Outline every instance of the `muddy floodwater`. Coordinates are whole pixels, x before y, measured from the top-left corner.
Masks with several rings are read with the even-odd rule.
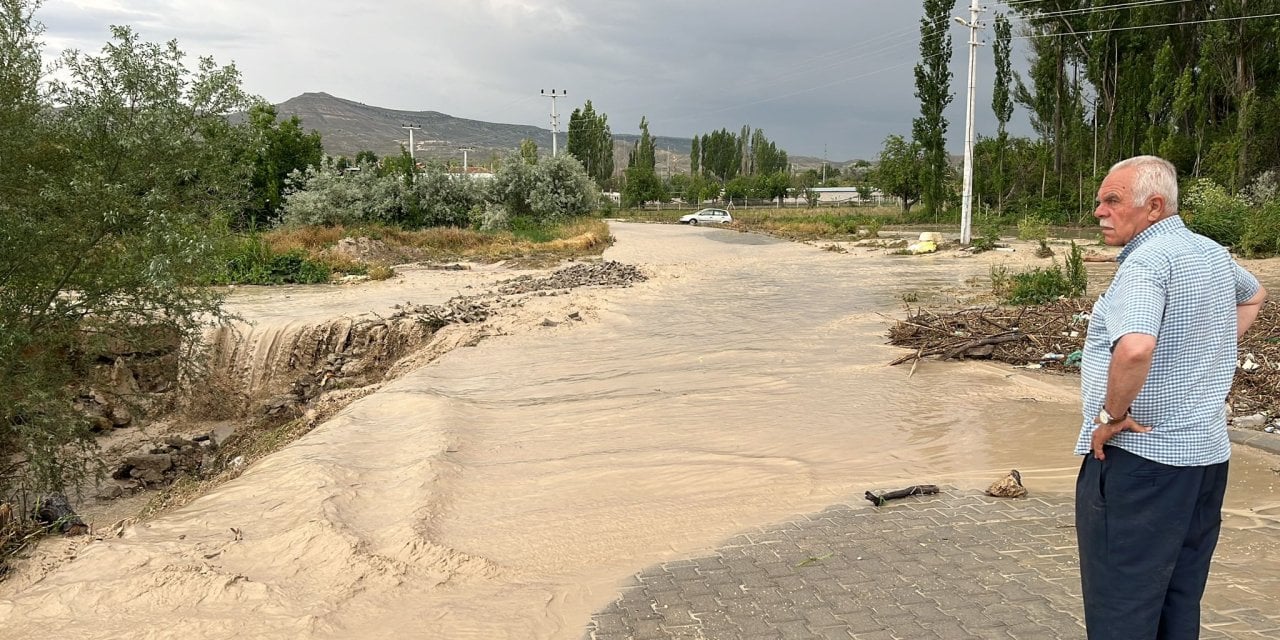
[[[32,585],[0,586],[0,637],[119,638],[579,638],[592,612],[615,599],[620,581],[654,563],[705,554],[736,532],[856,499],[865,491],[925,483],[980,489],[1015,467],[1032,493],[1068,493],[1080,460],[1071,454],[1079,423],[1075,378],[1039,375],[1002,365],[924,361],[911,376],[909,366],[887,367],[903,351],[885,344],[886,328],[903,314],[904,297],[924,300],[989,274],[989,261],[946,255],[913,257],[858,250],[843,254],[723,229],[613,223],[617,243],[604,257],[641,266],[651,278],[629,289],[594,289],[542,300],[474,346],[460,347],[363,397],[295,443],[188,506],[83,549],[77,558]],[[1275,457],[1236,449],[1224,536],[1208,599],[1275,601],[1280,589],[1280,508]],[[388,282],[338,295],[325,288],[255,291],[233,299],[244,316],[259,318],[258,333],[339,313],[380,312],[408,296]],[[433,274],[435,302],[503,277],[494,272]]]

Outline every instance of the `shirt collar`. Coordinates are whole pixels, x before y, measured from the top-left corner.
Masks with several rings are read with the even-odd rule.
[[[1121,262],[1138,247],[1152,237],[1176,232],[1185,229],[1185,225],[1179,215],[1175,214],[1157,222],[1141,232],[1128,242],[1117,257],[1117,263]]]

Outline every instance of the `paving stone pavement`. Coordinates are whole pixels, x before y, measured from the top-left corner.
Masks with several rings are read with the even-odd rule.
[[[736,536],[710,556],[670,562],[641,571],[622,586],[620,598],[594,615],[583,638],[593,640],[690,638],[719,639],[797,639],[804,638],[876,640],[1033,639],[1084,638],[1072,501],[1067,495],[1009,500],[989,497],[980,492],[946,489],[936,496],[915,496],[873,509],[869,503],[833,506],[807,517]],[[1269,617],[1252,608],[1204,611],[1202,639],[1280,637],[1280,616]]]

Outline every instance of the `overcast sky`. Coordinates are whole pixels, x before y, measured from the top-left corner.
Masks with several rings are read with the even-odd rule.
[[[311,0],[47,0],[36,16],[44,25],[47,56],[70,47],[96,53],[108,39],[108,24],[130,25],[147,41],[177,40],[186,53],[237,65],[246,90],[277,104],[306,91],[322,92],[384,108],[439,111],[460,118],[549,127],[550,100],[539,96],[540,89],[569,92],[557,102],[563,132],[570,112],[588,99],[607,116],[614,133],[637,133],[640,116],[648,116],[651,133],[685,138],[719,129],[758,128],[791,154],[843,160],[874,157],[887,134],[910,135],[911,119],[919,113],[912,68],[919,58],[920,0],[813,0],[795,3],[755,0],[385,0],[378,2]],[[952,88],[957,95],[947,113],[952,153],[962,152],[968,51],[966,30],[953,22]],[[991,46],[978,48],[977,133],[993,135],[996,124],[990,108],[993,69]],[[1025,112],[1017,109],[1011,130],[1028,134]],[[1014,69],[1025,68],[1025,55],[1015,41]],[[967,2],[960,1],[954,14],[967,16]]]

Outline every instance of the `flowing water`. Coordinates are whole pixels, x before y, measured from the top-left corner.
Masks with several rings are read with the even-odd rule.
[[[865,491],[927,482],[979,489],[1014,467],[1032,492],[1066,494],[1080,462],[1071,452],[1079,422],[1075,379],[1017,372],[1006,365],[924,362],[918,368],[885,366],[903,352],[883,343],[904,294],[929,296],[987,274],[988,263],[945,256],[847,255],[722,229],[615,223],[616,244],[605,257],[644,266],[651,280],[629,289],[584,291],[553,303],[583,311],[587,322],[508,329],[472,348],[458,348],[356,402],[299,441],[181,510],[134,528],[120,539],[94,545],[45,580],[0,598],[1,637],[73,632],[84,637],[292,637],[578,638],[592,611],[614,599],[618,581],[654,563],[706,552],[736,532],[856,499]],[[1222,551],[1209,598],[1264,599],[1280,585],[1280,511],[1273,457],[1237,450]],[[291,318],[339,312],[334,297],[299,289],[283,308],[266,299],[239,304]],[[395,289],[384,289],[361,304],[399,300]]]

